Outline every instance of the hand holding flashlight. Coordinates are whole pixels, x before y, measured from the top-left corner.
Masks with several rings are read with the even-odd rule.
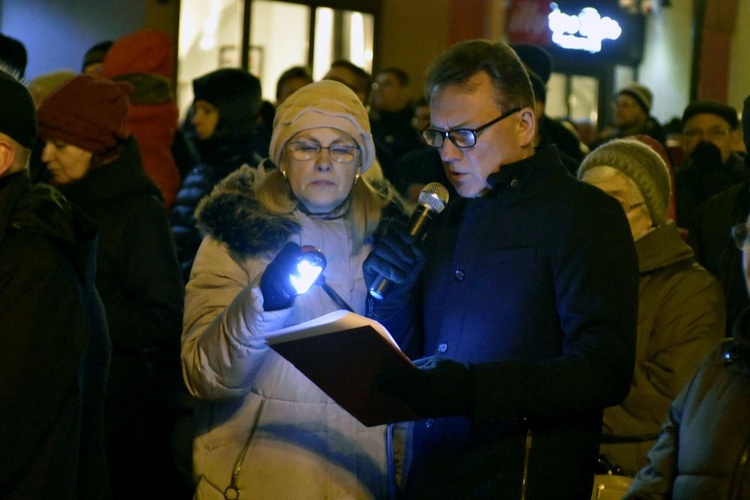
[[[289,308],[293,306],[295,298],[298,294],[305,293],[316,281],[325,267],[327,261],[320,250],[313,246],[300,246],[292,242],[288,242],[274,259],[267,267],[261,278],[260,288],[263,295],[264,310],[271,311]]]

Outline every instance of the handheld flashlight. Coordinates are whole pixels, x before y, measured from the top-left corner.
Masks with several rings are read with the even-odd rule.
[[[317,280],[325,268],[327,263],[326,259],[321,250],[314,246],[310,245],[306,245],[301,247],[302,254],[299,258],[295,269],[290,275],[290,281],[297,294],[301,294],[306,293],[309,289]]]

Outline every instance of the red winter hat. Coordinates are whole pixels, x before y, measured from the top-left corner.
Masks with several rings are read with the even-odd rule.
[[[132,85],[122,82],[115,82],[96,75],[82,74],[73,78],[50,94],[44,100],[38,110],[39,133],[43,140],[54,139],[80,148],[95,154],[103,154],[114,148],[118,142],[128,137],[126,123],[129,107],[128,95],[133,89]]]

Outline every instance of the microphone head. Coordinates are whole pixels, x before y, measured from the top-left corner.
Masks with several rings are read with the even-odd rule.
[[[419,194],[418,201],[419,205],[426,205],[431,209],[438,213],[442,212],[449,200],[449,192],[443,185],[437,182],[433,182],[426,185]]]

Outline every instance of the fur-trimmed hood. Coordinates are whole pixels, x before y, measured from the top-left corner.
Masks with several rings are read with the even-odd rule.
[[[272,212],[259,203],[255,197],[255,187],[264,174],[263,166],[256,169],[244,165],[217,184],[209,195],[203,198],[196,209],[195,215],[199,228],[203,233],[227,244],[231,250],[244,257],[270,252],[277,252],[291,236],[300,232],[300,225],[291,214],[281,214]]]

